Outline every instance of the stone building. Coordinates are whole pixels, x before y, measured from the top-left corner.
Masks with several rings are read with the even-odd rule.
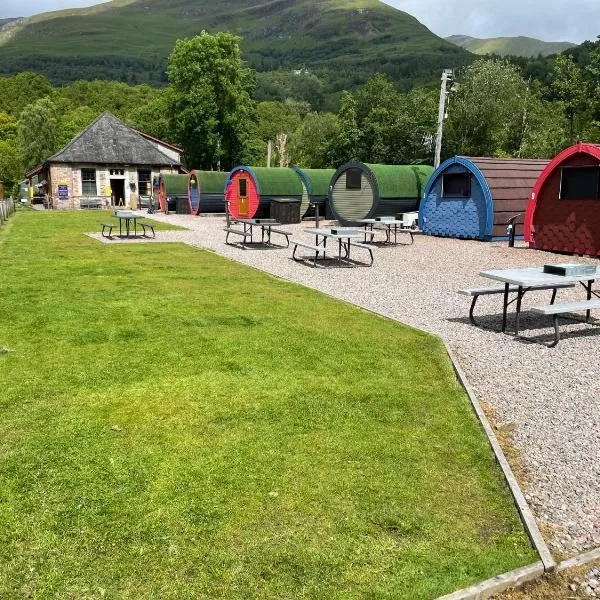
[[[98,117],[82,132],[74,138],[63,148],[27,174],[30,184],[42,190],[48,206],[57,209],[127,207],[133,208],[147,206],[151,195],[153,178],[161,173],[182,173],[180,158],[181,149],[175,146],[142,133],[128,126],[110,113],[106,112]]]

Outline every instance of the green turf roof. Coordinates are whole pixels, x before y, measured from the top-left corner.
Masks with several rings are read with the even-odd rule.
[[[187,195],[188,177],[186,174],[161,174],[160,176],[164,183],[164,188],[167,195]]]
[[[366,164],[373,174],[376,180],[379,191],[380,198],[420,198],[427,182],[434,171],[433,167],[424,165],[392,165]]]
[[[223,194],[224,192],[225,185],[230,173],[218,171],[210,171],[194,170],[200,183],[200,194]]]
[[[251,172],[255,174],[259,189],[260,194],[264,196],[279,196],[283,197],[290,196],[296,196],[301,197],[303,192],[302,185],[299,175],[292,169],[285,168],[247,167]]]
[[[294,170],[299,173],[305,182],[307,189],[309,195],[320,196],[327,196],[329,192],[329,186],[332,178],[335,173],[335,169],[304,169],[296,167]]]

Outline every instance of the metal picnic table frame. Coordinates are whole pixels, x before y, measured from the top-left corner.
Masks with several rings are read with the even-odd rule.
[[[374,242],[374,231],[379,230],[384,231],[386,236],[384,243],[390,245],[398,245],[397,236],[398,232],[403,233],[409,233],[411,241],[410,244],[414,244],[414,237],[412,231],[408,228],[404,227],[404,222],[390,217],[391,218],[369,219],[361,219],[356,222],[364,227],[364,240],[367,244],[367,235],[371,236],[371,242]],[[391,241],[392,230],[394,234],[394,242]],[[374,225],[382,225],[385,227],[380,227],[374,228]]]
[[[350,261],[350,256],[351,240],[362,236],[362,233],[358,230],[354,228],[339,228],[335,229],[317,228],[312,228],[304,230],[308,233],[315,235],[315,246],[322,246],[324,251],[326,250],[327,242],[327,238],[338,239],[338,259],[341,263],[345,261],[349,263]],[[342,248],[345,252],[345,256],[342,258]],[[319,237],[323,238],[321,244],[319,241]],[[343,240],[347,240],[345,244]]]
[[[133,212],[129,211],[114,211],[114,215],[119,221],[119,237],[125,237],[129,238],[131,229],[130,223],[133,219],[134,225],[134,236],[132,237],[137,237],[137,220],[143,219],[143,216]],[[126,234],[127,235],[123,236],[122,231],[122,221],[125,221],[125,226]]]
[[[261,240],[260,244],[273,246],[277,246],[271,242],[271,235],[273,229],[282,225],[282,223],[274,219],[265,218],[263,219],[247,219],[239,218],[234,221],[243,225],[243,232],[249,234],[250,240],[249,244],[258,243],[253,241],[253,227],[260,227],[261,231]],[[289,233],[275,230],[274,232],[286,236],[287,246],[289,246]],[[266,242],[265,239],[265,231],[266,233]]]
[[[596,279],[600,278],[600,267],[596,267],[596,275],[567,276],[544,273],[542,267],[527,267],[529,268],[491,270],[479,272],[481,276],[504,283],[502,332],[506,333],[507,326],[508,306],[516,301],[515,335],[519,336],[519,329],[522,298],[527,291],[535,291],[536,286],[546,286],[550,289],[555,285],[552,297],[553,304],[558,289],[569,283],[582,285],[586,291],[587,300],[591,300],[592,294],[600,299],[600,294],[592,290],[592,286]],[[517,287],[516,297],[509,301],[511,286]],[[590,317],[590,311],[586,310],[586,323]]]

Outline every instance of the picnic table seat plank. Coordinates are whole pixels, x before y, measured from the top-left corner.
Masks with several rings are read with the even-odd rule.
[[[588,322],[590,311],[600,309],[600,300],[595,299],[583,301],[554,304],[538,306],[531,309],[534,313],[553,317],[554,335],[554,341],[546,345],[550,348],[555,347],[560,341],[559,316],[575,312],[586,311],[586,322]]]
[[[147,230],[150,230],[152,233],[152,238],[155,238],[155,232],[154,225],[150,223],[144,222],[138,222],[137,224],[141,226],[143,230],[143,234],[141,234],[145,237],[149,237],[147,235]]]

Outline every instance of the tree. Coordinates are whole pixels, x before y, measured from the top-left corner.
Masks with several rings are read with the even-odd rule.
[[[337,116],[338,128],[337,136],[333,141],[331,151],[333,163],[338,165],[353,160],[357,160],[359,156],[359,151],[360,131],[357,122],[357,104],[356,100],[352,94],[348,92],[343,92],[341,98],[339,111]]]
[[[577,116],[584,110],[585,104],[585,93],[583,77],[581,70],[570,55],[564,54],[556,57],[553,62],[553,69],[551,75],[551,79],[550,90],[554,99],[563,103],[565,116],[569,124],[569,134],[570,142],[574,142],[579,136],[581,132],[581,124],[575,125]]]
[[[249,142],[251,124],[255,119],[255,104],[251,97],[254,89],[254,76],[252,71],[246,67],[241,57],[238,37],[228,33],[218,33],[213,36],[203,31],[199,36],[178,41],[168,60],[168,75],[171,87],[169,110],[171,128],[176,133],[177,139],[184,147],[187,164],[208,169],[219,167],[227,169],[233,167],[244,153],[245,147]]]
[[[15,185],[23,177],[22,158],[20,154],[18,146],[15,140],[0,140],[0,181],[3,182],[5,190],[10,191]]]
[[[332,157],[332,150],[339,136],[339,124],[335,115],[328,113],[323,114],[309,113],[304,119],[300,127],[293,137],[290,147],[290,153],[292,164],[306,168],[324,168],[337,166]]]
[[[498,155],[513,156],[517,154],[522,139],[523,117],[528,101],[528,88],[517,67],[503,60],[478,60],[469,67],[459,79],[460,87],[451,100],[449,115],[445,132],[445,142],[443,151],[446,156],[458,154],[477,156],[493,156]]]
[[[48,98],[43,98],[27,106],[20,115],[18,131],[20,146],[24,168],[28,170],[42,163],[60,147],[59,113],[56,105]]]
[[[17,117],[27,105],[36,101],[42,98],[51,96],[54,92],[51,84],[48,79],[35,73],[29,72],[24,72],[11,77],[0,78],[0,110],[4,111],[13,116]]]

